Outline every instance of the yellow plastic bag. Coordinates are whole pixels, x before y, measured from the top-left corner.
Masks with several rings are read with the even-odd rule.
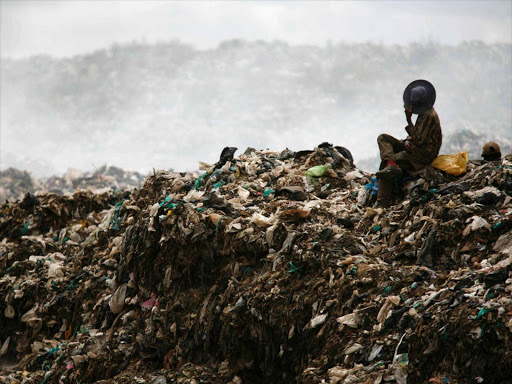
[[[434,159],[434,160],[431,164],[431,166],[452,175],[458,176],[463,174],[467,172],[466,165],[469,160],[468,153],[464,151],[456,154],[444,155],[440,155]]]

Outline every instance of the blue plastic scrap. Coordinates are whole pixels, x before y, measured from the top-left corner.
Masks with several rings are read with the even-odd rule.
[[[111,228],[114,230],[120,230],[121,220],[119,216],[119,212],[123,204],[126,199],[123,199],[123,200],[117,203],[115,207],[115,212],[111,222]]]
[[[375,176],[370,179],[370,183],[366,184],[365,188],[370,191],[371,194],[376,196],[378,193],[379,188],[378,187],[378,182]]]

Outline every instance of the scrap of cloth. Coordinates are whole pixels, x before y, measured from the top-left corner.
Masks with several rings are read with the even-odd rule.
[[[417,171],[430,164],[438,155],[442,144],[442,134],[439,117],[434,108],[431,109],[418,116],[415,126],[409,125],[405,128],[409,135],[408,140],[416,146],[414,153],[405,152],[405,156]]]

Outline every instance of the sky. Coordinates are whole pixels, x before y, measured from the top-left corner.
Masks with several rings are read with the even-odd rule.
[[[490,43],[497,42],[511,43],[512,37],[512,0],[492,1],[269,1],[191,1],[183,2],[146,0],[104,1],[48,1],[0,0],[0,56],[17,58],[37,54],[48,54],[59,57],[81,54],[106,47],[114,43],[137,41],[155,42],[177,39],[203,49],[213,48],[221,41],[234,38],[271,40],[280,39],[292,44],[324,44],[328,41],[372,42],[388,44],[406,44],[412,41],[433,41],[448,44],[456,44],[462,41],[479,40]]]

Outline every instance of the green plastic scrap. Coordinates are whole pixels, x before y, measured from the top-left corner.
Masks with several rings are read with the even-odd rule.
[[[196,190],[200,189],[203,184],[204,179],[208,176],[208,172],[205,172],[205,173],[197,178],[196,179],[194,183],[193,189]]]
[[[49,351],[50,356],[52,356],[57,352],[61,350],[61,349],[58,345],[57,347],[51,348]]]
[[[423,303],[423,302],[424,301],[420,300],[414,304],[413,307],[413,308],[417,309],[416,308],[420,307]]]
[[[216,231],[217,233],[221,225],[223,220],[226,216],[222,216],[219,220],[216,226]]]
[[[206,211],[206,208],[202,207],[201,207],[194,208],[197,210],[195,211],[202,212]]]
[[[482,307],[479,312],[477,316],[477,319],[479,319],[487,313],[490,311],[488,310],[484,307]]]
[[[403,353],[396,356],[396,360],[403,368],[407,367],[409,363],[408,354],[409,353]]]
[[[159,205],[161,207],[170,209],[174,209],[179,205],[176,203],[172,203],[172,199],[170,196],[166,196],[166,197],[163,202],[160,202]]]
[[[346,275],[351,275],[356,276],[357,272],[357,266],[353,266],[351,269],[347,270]]]
[[[327,169],[333,168],[331,164],[326,164],[324,165],[315,166],[313,167],[308,169],[305,174],[306,178],[313,183],[317,183],[316,182],[315,178],[319,178],[319,177],[323,176]]]
[[[414,290],[417,286],[418,285],[417,282],[413,282],[410,287],[411,290]]]
[[[495,167],[494,166],[493,170],[506,169],[512,169],[512,166],[504,165],[500,165]]]
[[[491,229],[495,230],[499,229],[502,225],[502,222],[500,221],[491,227],[493,228]]]
[[[46,371],[49,371],[51,368],[52,364],[47,360],[45,360],[42,365],[42,369]],[[46,377],[45,378],[41,383],[45,383],[49,377],[50,376]]]
[[[384,293],[388,293],[392,291],[392,287],[389,285],[385,287],[384,292]]]
[[[172,200],[170,196],[166,196],[163,202],[159,203],[160,208],[161,207],[165,204],[170,203]]]
[[[291,261],[290,260],[289,264],[291,268],[290,269],[289,271],[288,269],[288,273],[294,273],[298,271],[301,267],[299,267],[295,266],[293,262]]]
[[[21,234],[24,235],[26,235],[27,234],[30,223],[28,220],[24,225],[21,230]]]
[[[275,191],[273,189],[269,188],[267,189],[263,192],[263,196],[266,197],[270,196],[270,195],[275,193]]]
[[[383,228],[379,225],[374,225],[372,228],[372,232],[376,233],[377,232]]]
[[[227,183],[223,180],[222,180],[218,182],[213,184],[213,188],[216,189],[217,189],[226,184]]]

